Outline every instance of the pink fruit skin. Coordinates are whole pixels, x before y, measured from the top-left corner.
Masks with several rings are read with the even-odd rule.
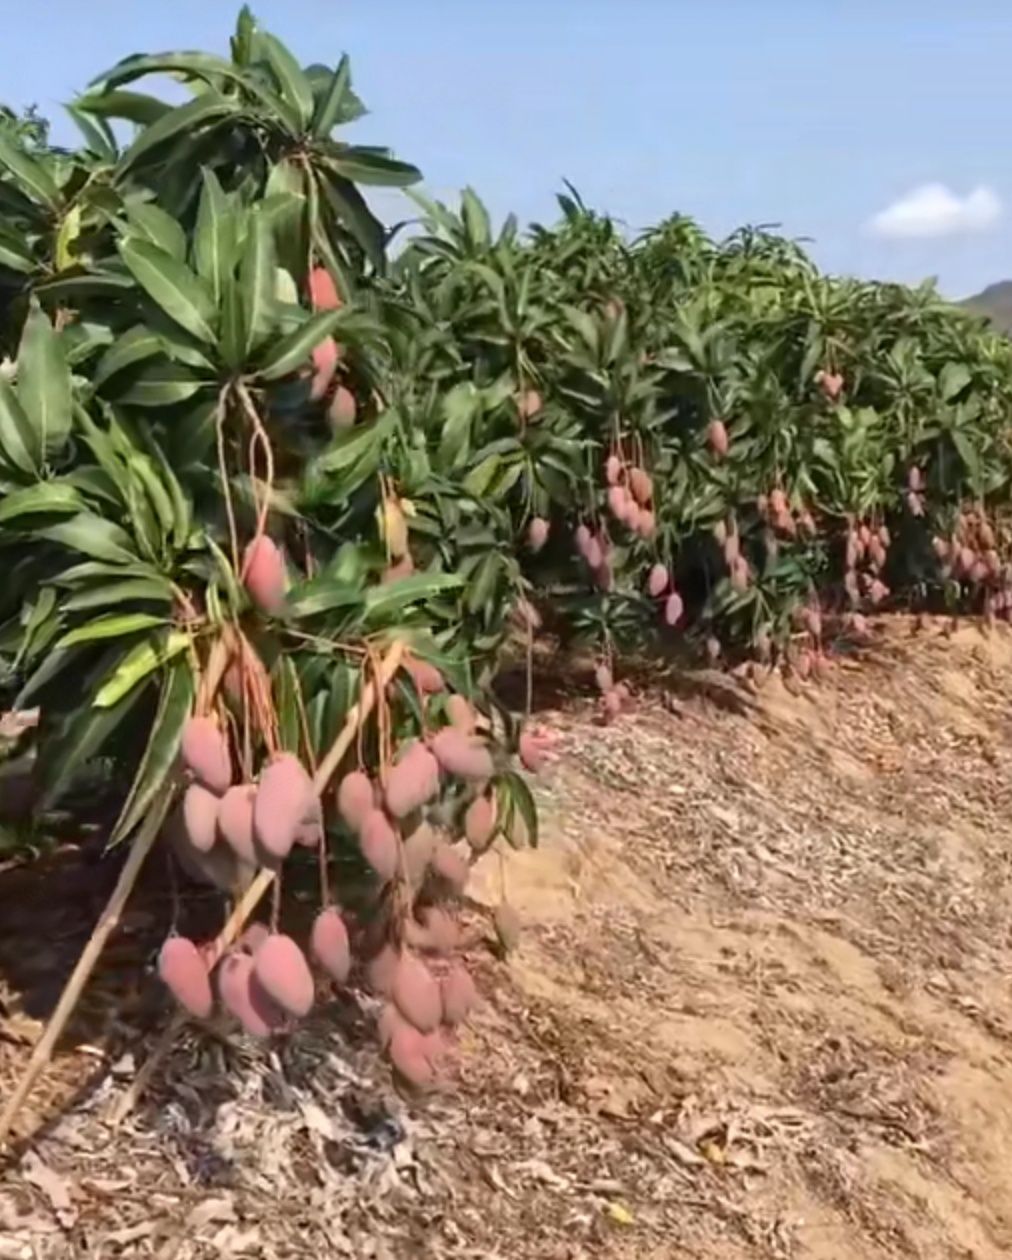
[[[178,1002],[191,1014],[199,1018],[207,1018],[211,1013],[213,1000],[207,967],[201,952],[193,942],[183,937],[173,937],[165,942],[159,956],[158,968],[160,976]]]
[[[195,716],[189,719],[184,727],[181,743],[183,761],[201,783],[217,795],[222,795],[232,782],[232,771],[227,738],[211,717]]]
[[[658,598],[667,590],[669,582],[669,575],[667,570],[662,564],[656,564],[651,569],[648,578],[648,591],[651,597]]]
[[[270,858],[282,859],[286,858],[294,843],[300,826],[311,812],[313,801],[312,783],[298,759],[292,753],[280,753],[272,760],[262,773],[253,804],[254,838]]]
[[[309,284],[311,303],[314,311],[326,311],[340,309],[341,301],[332,278],[325,268],[318,266],[311,270],[309,278]]]
[[[217,825],[220,836],[241,860],[251,865],[256,865],[257,857],[253,841],[253,806],[256,790],[253,784],[242,784],[230,787],[223,797],[219,806]]]
[[[362,853],[369,865],[382,880],[387,881],[393,879],[397,872],[399,857],[399,842],[388,819],[381,809],[373,809],[363,823],[360,835],[360,845]]]
[[[338,386],[328,409],[328,420],[334,430],[343,430],[351,428],[354,424],[357,416],[357,403],[354,395],[345,386]]]
[[[680,596],[677,592],[672,592],[668,597],[665,603],[664,616],[665,622],[670,626],[675,626],[681,618],[684,608],[683,602]]]
[[[332,906],[318,913],[312,929],[310,947],[313,958],[337,983],[343,984],[347,981],[351,965],[350,947],[347,929],[339,911]]]
[[[366,817],[375,806],[375,795],[373,786],[368,777],[362,771],[353,771],[343,777],[339,786],[337,804],[340,815],[351,830],[358,833]]]
[[[525,731],[520,734],[518,750],[521,762],[530,773],[539,773],[546,763],[547,759],[543,743],[533,732]]]
[[[315,994],[313,980],[304,955],[292,938],[282,934],[271,934],[259,948],[254,959],[254,973],[263,990],[274,1003],[296,1017],[305,1017],[312,1007]]]
[[[217,975],[219,997],[226,1009],[238,1019],[247,1033],[259,1037],[266,1037],[284,1023],[284,1014],[263,991],[254,974],[254,959],[245,952],[226,955],[219,965]]]
[[[313,373],[310,395],[311,401],[319,401],[326,395],[335,374],[340,357],[339,347],[332,337],[327,337],[315,347],[312,353]]]
[[[242,573],[244,585],[252,601],[263,611],[270,615],[277,615],[284,606],[286,577],[284,561],[278,548],[268,536],[262,535],[249,543],[244,554]]]

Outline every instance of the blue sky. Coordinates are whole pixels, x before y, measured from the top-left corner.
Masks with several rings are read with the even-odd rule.
[[[551,218],[562,177],[570,178],[588,202],[639,228],[676,209],[691,214],[717,236],[743,223],[779,222],[790,235],[811,237],[815,259],[828,270],[914,282],[936,274],[945,293],[959,297],[1012,274],[1012,11],[1007,0],[936,0],[931,12],[924,0],[517,0],[504,5],[479,0],[260,0],[253,12],[304,61],[334,62],[348,50],[357,88],[372,112],[348,136],[387,145],[422,168],[428,189],[444,199],[471,182],[498,217],[512,208],[523,220]],[[1,4],[0,95],[13,106],[35,102],[54,119],[58,139],[72,136],[57,106],[126,53],[190,47],[225,51],[238,6],[215,0],[97,0],[91,5],[49,0],[33,6]]]

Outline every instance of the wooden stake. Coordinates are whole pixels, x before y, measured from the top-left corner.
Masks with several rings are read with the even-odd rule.
[[[5,1144],[15,1117],[39,1076],[48,1063],[55,1045],[64,1029],[109,937],[119,923],[123,909],[148,854],[157,836],[172,799],[176,785],[173,777],[169,777],[158,793],[124,864],[112,894],[63,991],[47,1026],[34,1048],[27,1066],[17,1086],[0,1113],[0,1148]]]
[[[369,682],[363,689],[360,702],[349,710],[344,726],[331,747],[320,763],[313,780],[317,793],[322,794],[354,740],[359,729],[371,712],[378,698],[375,682]],[[136,1104],[164,1056],[168,1053],[189,1018],[178,1011],[160,1038],[148,1059],[111,1110],[108,1122],[114,1127],[119,1125]],[[261,870],[237,904],[215,940],[208,959],[208,967],[213,967],[242,931],[250,916],[274,880],[274,871],[265,868]],[[383,659],[378,672],[381,685],[385,688],[400,667],[404,652],[404,644],[396,640]]]

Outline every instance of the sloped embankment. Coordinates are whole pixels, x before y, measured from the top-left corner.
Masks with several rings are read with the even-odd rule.
[[[112,1135],[104,1119],[123,1088],[129,1061],[65,1114],[0,1183],[0,1256],[31,1240],[39,1255],[172,1256],[333,1254],[538,1257],[800,1257],[815,1260],[958,1257],[992,1260],[1012,1254],[1012,1002],[1007,979],[1012,966],[1012,633],[965,628],[953,635],[891,619],[864,660],[835,665],[825,681],[795,693],[773,677],[754,693],[714,678],[643,696],[638,714],[602,729],[578,696],[547,717],[562,731],[562,756],[542,787],[543,847],[485,863],[475,887],[478,904],[506,893],[529,923],[521,949],[504,963],[487,950],[477,906],[474,956],[486,1000],[455,1065],[453,1090],[407,1110],[391,1096],[358,1013],[335,1006],[268,1055],[226,1037],[185,1040],[142,1106]],[[44,1105],[52,1111],[106,1048],[80,1045],[60,1058]],[[5,1078],[25,1055],[15,1038],[0,1054]]]

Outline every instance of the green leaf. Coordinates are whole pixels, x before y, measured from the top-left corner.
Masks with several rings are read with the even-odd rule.
[[[238,217],[212,168],[204,167],[201,172],[203,184],[194,238],[194,261],[198,274],[209,285],[215,305],[221,305],[224,287],[232,275],[235,263],[238,238]]]
[[[299,697],[300,685],[295,665],[290,655],[282,654],[278,659],[272,671],[273,681],[273,690],[278,720],[279,740],[282,749],[298,754],[301,746],[301,727],[299,709]]]
[[[514,772],[509,771],[502,774],[498,782],[503,789],[508,801],[509,813],[516,809],[524,823],[531,848],[538,848],[539,830],[537,809],[530,789],[522,777]],[[512,836],[508,833],[507,837],[512,844]]]
[[[243,82],[244,72],[222,57],[197,51],[184,50],[160,54],[132,54],[122,59],[111,69],[93,78],[88,86],[104,95],[111,89],[150,75],[178,76],[188,80],[197,79],[214,85],[220,80]]]
[[[211,293],[200,279],[186,265],[156,246],[146,241],[120,241],[118,247],[120,255],[139,284],[165,313],[179,325],[205,343],[213,344],[215,339],[212,327],[214,316],[214,303]]]
[[[312,122],[312,131],[317,138],[327,138],[339,120],[342,107],[350,87],[350,61],[347,55],[343,55],[339,64],[334,73],[326,93],[320,96]]]
[[[76,99],[73,109],[102,118],[120,118],[141,126],[153,125],[172,109],[171,105],[153,96],[137,92],[112,90],[96,94],[87,94]]]
[[[314,102],[311,85],[298,63],[287,48],[275,37],[265,32],[258,32],[255,43],[264,51],[279,88],[282,97],[294,110],[300,123],[300,130],[305,130],[313,114]]]
[[[23,233],[12,231],[0,224],[0,266],[22,274],[30,273],[35,269],[36,264]]]
[[[0,522],[5,522],[27,514],[46,514],[75,513],[83,508],[85,504],[79,492],[70,486],[53,482],[40,482],[8,494],[0,500]]]
[[[23,708],[47,685],[70,665],[80,660],[82,649],[71,649],[64,652],[52,650],[48,652],[38,669],[28,678],[16,698],[13,706],[15,710]]]
[[[171,631],[137,645],[126,655],[95,696],[94,705],[101,710],[116,706],[133,691],[136,695],[136,688],[156,670],[188,649],[191,641],[190,636],[182,631]]]
[[[381,271],[385,265],[385,252],[386,240],[383,226],[372,212],[362,195],[351,181],[336,173],[320,180],[320,186],[338,221],[351,235],[363,250],[375,268]]]
[[[156,360],[147,362],[130,376],[116,395],[116,401],[122,404],[151,408],[170,406],[193,398],[201,389],[209,384],[207,380],[196,377],[181,365],[161,357]]]
[[[84,703],[77,707],[67,727],[56,740],[44,745],[40,752],[39,765],[40,795],[36,805],[36,813],[43,813],[52,808],[71,786],[75,775],[84,763],[97,755],[107,740],[121,724],[140,695],[138,690],[131,695],[124,691],[118,703],[101,708]]]
[[[137,557],[131,547],[131,539],[119,526],[98,516],[84,512],[68,520],[39,531],[37,536],[57,543],[99,561],[127,565],[136,563]]]
[[[133,200],[126,203],[126,212],[130,224],[137,234],[179,260],[185,260],[187,244],[184,231],[177,221],[158,206],[150,202],[142,202]]]
[[[288,605],[290,614],[294,619],[308,617],[339,608],[352,607],[362,602],[362,591],[356,587],[351,586],[345,581],[324,575],[301,586],[291,594]]]
[[[172,771],[179,751],[183,730],[191,712],[194,696],[193,672],[188,661],[176,659],[166,669],[150,736],[131,788],[109,840],[111,846],[130,833],[140,822],[153,799]]]
[[[121,637],[166,624],[164,616],[147,613],[131,613],[97,618],[85,625],[69,632],[54,644],[54,650],[65,649],[80,643]]]
[[[404,188],[421,181],[421,172],[413,166],[393,159],[384,151],[343,145],[334,156],[329,159],[328,164],[335,172],[348,180],[369,186],[383,186]]]
[[[134,282],[129,276],[110,272],[84,272],[74,275],[60,275],[49,281],[41,282],[34,287],[35,296],[47,298],[52,302],[76,302],[83,298],[108,297],[114,300],[123,296],[124,291],[133,290]]]
[[[74,105],[65,105],[64,108],[83,136],[87,148],[104,161],[110,163],[115,162],[118,152],[114,135],[104,119],[92,117]]]
[[[69,436],[72,419],[72,401],[71,374],[59,336],[34,298],[24,326],[18,356],[17,391],[19,400],[38,438],[40,450],[53,452],[61,450]]]
[[[0,449],[10,464],[24,473],[36,474],[41,460],[41,450],[31,423],[10,383],[0,376]]]
[[[129,329],[115,340],[96,365],[92,379],[97,388],[120,371],[162,351],[162,345],[158,336],[144,324],[138,324]]]
[[[173,599],[173,587],[166,578],[129,578],[124,580],[110,582],[89,588],[63,602],[60,606],[66,611],[77,611],[106,606],[113,606],[134,601],[145,602],[171,603]]]
[[[388,585],[371,587],[365,592],[366,617],[373,624],[381,622],[407,606],[462,587],[463,579],[457,574],[415,574]]]
[[[208,92],[185,104],[170,110],[155,122],[145,127],[130,147],[123,153],[117,166],[117,174],[121,178],[144,157],[169,140],[181,134],[193,135],[205,124],[240,112],[240,104],[233,98],[222,96],[215,92]]]
[[[461,215],[469,239],[473,245],[482,248],[490,245],[492,233],[490,220],[486,209],[472,188],[468,187],[463,190],[461,201]]]
[[[240,282],[246,334],[246,354],[255,349],[271,331],[273,323],[275,264],[275,252],[269,223],[263,213],[259,210],[251,216],[250,227],[240,265]]]
[[[948,403],[953,401],[971,381],[971,373],[965,364],[952,361],[945,364],[939,376],[939,391],[943,400]]]
[[[126,564],[98,561],[87,561],[75,564],[58,574],[52,579],[55,584],[75,588],[98,579],[112,579],[119,581],[129,577],[148,580],[166,580],[151,566],[135,559]]]
[[[43,162],[24,152],[7,133],[0,131],[0,166],[8,169],[18,183],[19,187],[35,202],[40,202],[51,209],[55,209],[60,200],[60,191],[56,182]]]
[[[263,360],[257,374],[263,380],[277,380],[306,364],[314,348],[328,336],[333,334],[345,317],[344,311],[321,311],[312,315],[298,328],[274,344]]]

